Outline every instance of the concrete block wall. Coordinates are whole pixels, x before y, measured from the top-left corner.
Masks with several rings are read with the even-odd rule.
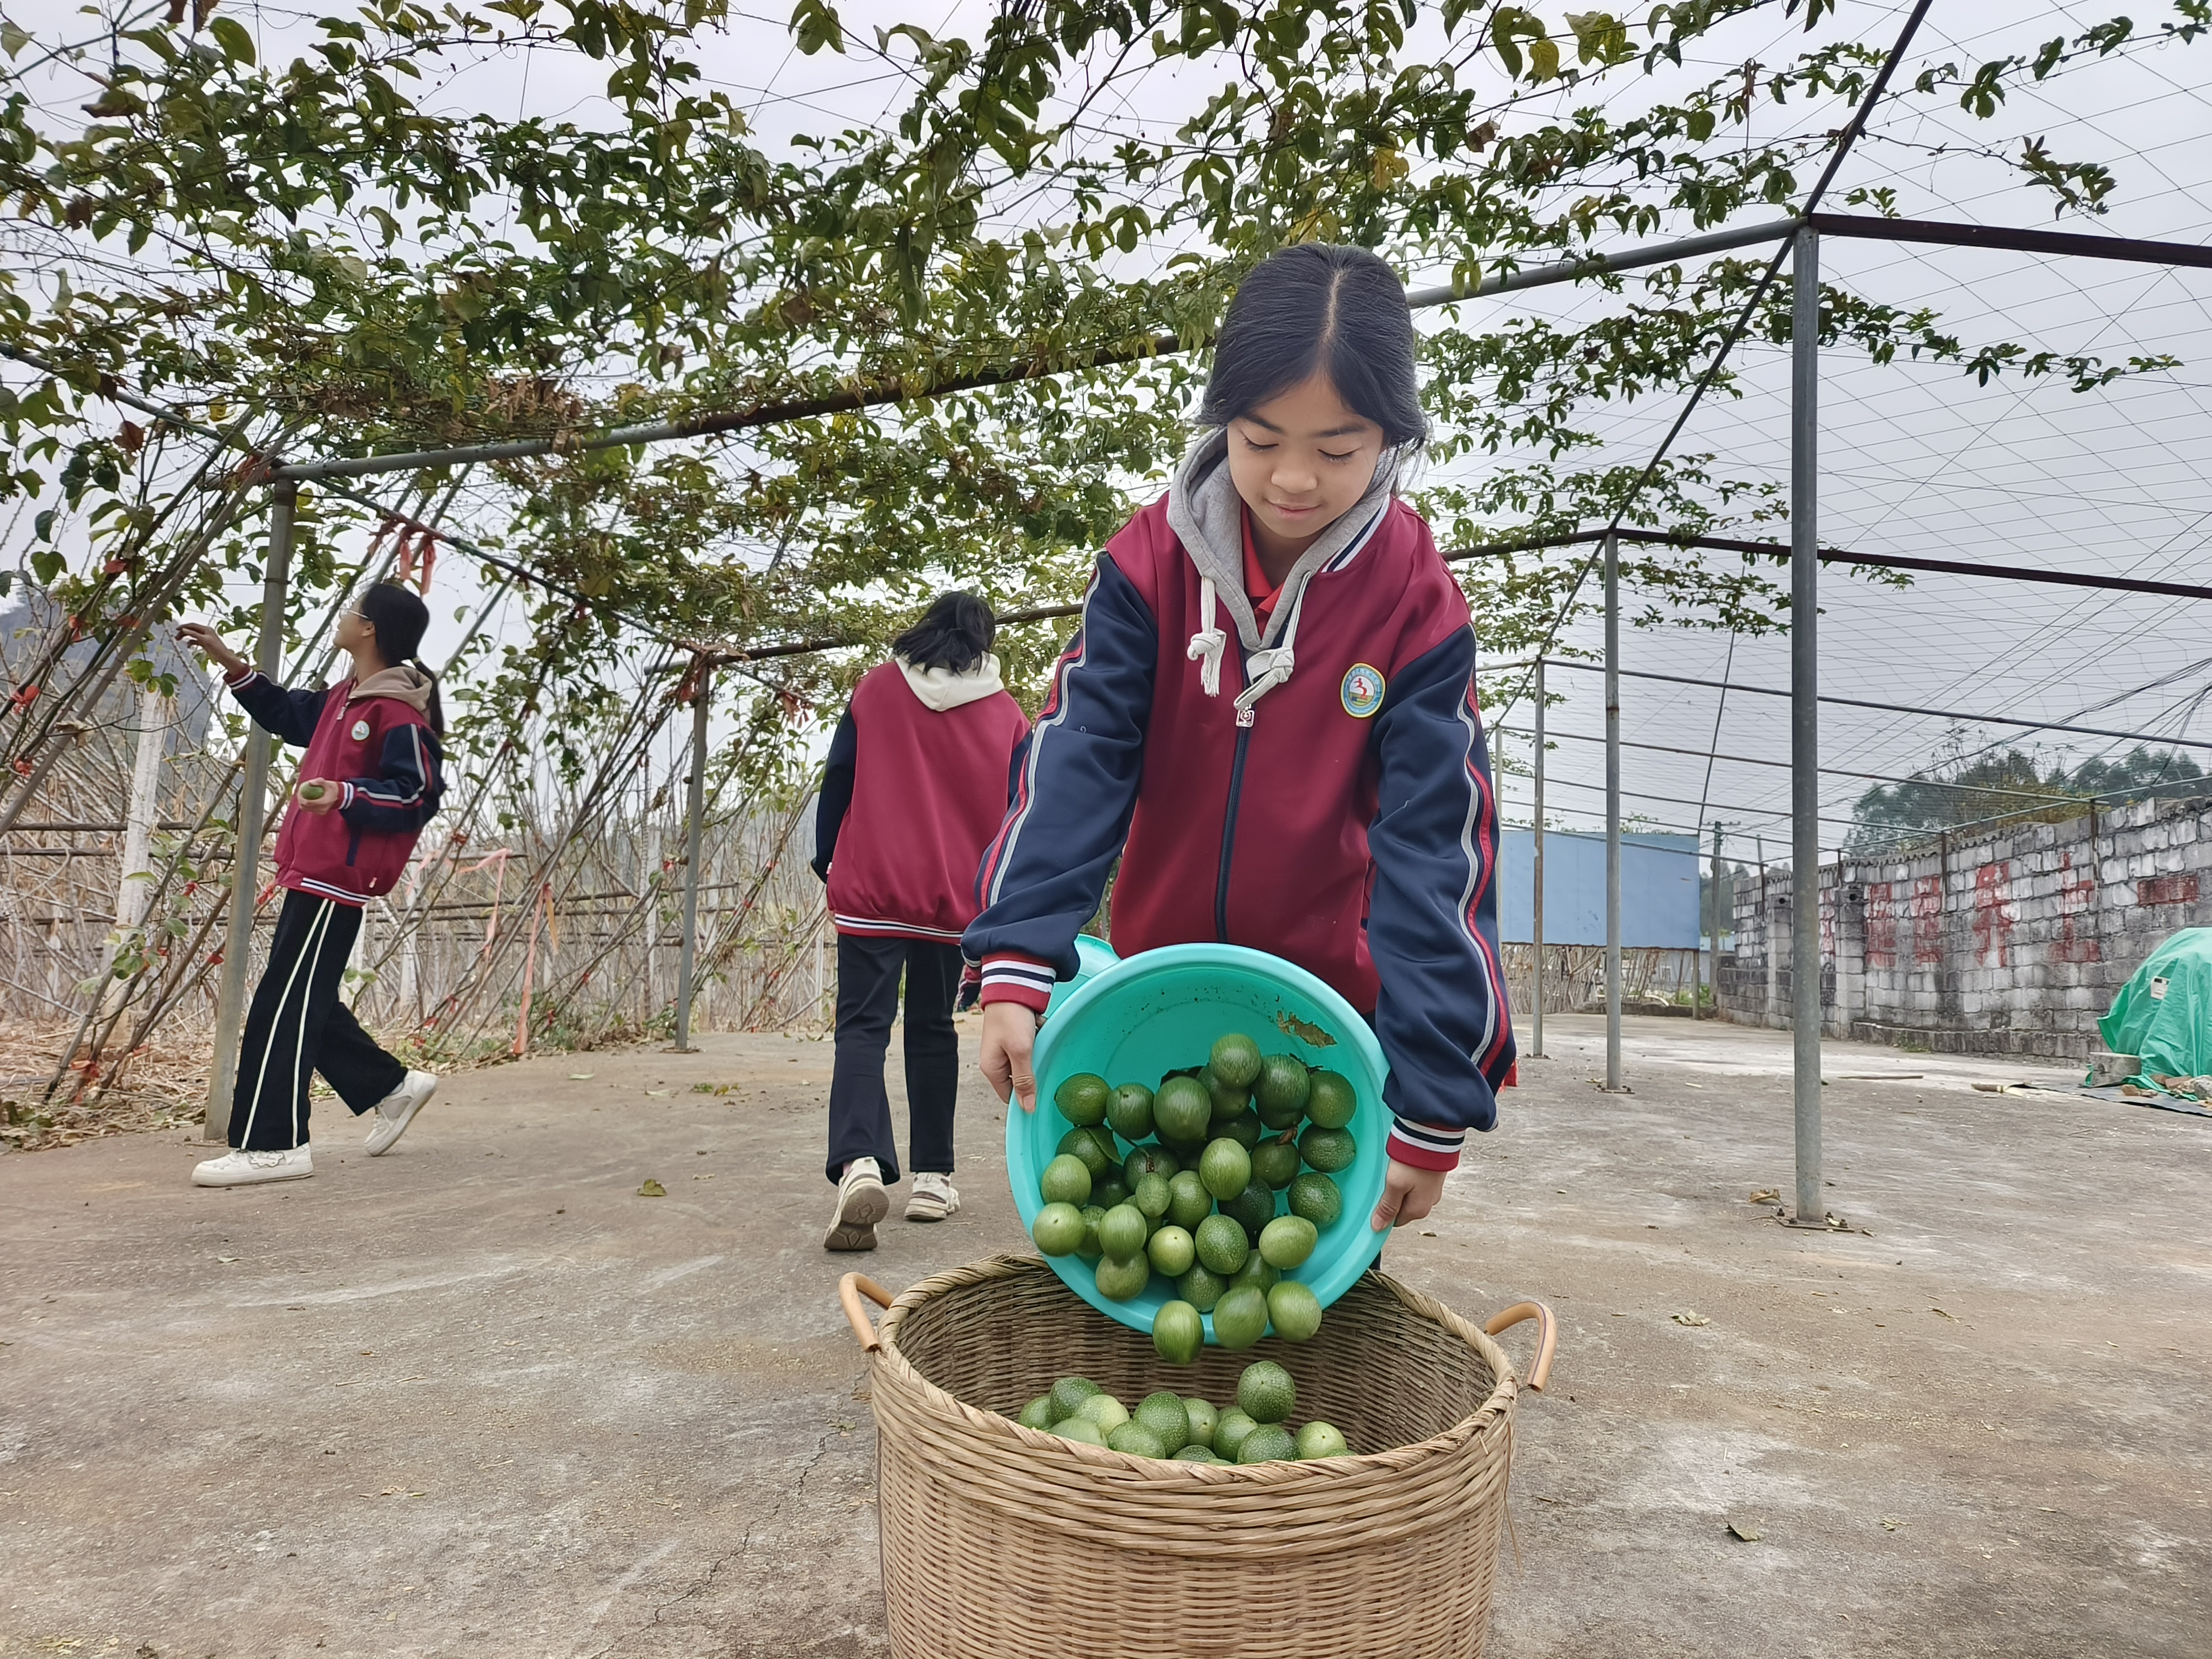
[[[1829,1033],[1936,1051],[2081,1058],[2102,1048],[2094,1029],[2116,993],[2153,948],[2179,927],[2212,924],[2212,799],[2149,801],[2054,823],[2022,824],[1972,841],[1946,838],[1910,860],[1841,860],[1820,870],[1822,1019]],[[1717,994],[1728,1017],[1751,1024],[1789,1024],[1793,872],[1779,866],[1736,887],[1735,956],[1722,960]]]

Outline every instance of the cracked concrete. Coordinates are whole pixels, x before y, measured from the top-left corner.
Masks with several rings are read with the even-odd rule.
[[[323,1113],[314,1180],[228,1194],[185,1185],[198,1146],[131,1136],[0,1161],[0,1654],[720,1656],[849,1659],[884,1654],[865,1364],[832,1300],[842,1260],[818,1249],[830,1193],[819,1173],[825,1044],[714,1035],[701,1052],[555,1055],[455,1079],[391,1158],[368,1161],[342,1113]],[[2061,1079],[1997,1063],[1832,1045],[1827,1175],[1852,1234],[1789,1232],[1746,1195],[1789,1183],[1788,1035],[1668,1021],[1631,1022],[1631,1097],[1598,1094],[1595,1024],[1563,1018],[1434,1221],[1393,1240],[1390,1271],[1472,1314],[1534,1294],[1561,1314],[1562,1352],[1552,1395],[1523,1405],[1512,1505],[1521,1564],[1502,1571],[1492,1651],[1554,1659],[1686,1654],[2187,1656],[2212,1652],[2212,1122],[2064,1096],[1977,1094],[1972,1079]],[[866,1271],[892,1285],[1023,1243],[1003,1183],[996,1108],[974,1083],[962,1097],[963,1212],[933,1229],[890,1221]]]

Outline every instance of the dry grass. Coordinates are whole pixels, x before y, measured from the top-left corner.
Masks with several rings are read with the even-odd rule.
[[[118,1084],[108,1089],[97,1079],[80,1091],[67,1082],[49,1098],[46,1092],[53,1058],[75,1033],[76,1021],[49,1023],[20,1019],[0,1021],[0,1145],[18,1151],[42,1150],[107,1135],[198,1125],[203,1116],[211,1054],[205,1034],[180,1030],[165,1033],[134,1056]]]

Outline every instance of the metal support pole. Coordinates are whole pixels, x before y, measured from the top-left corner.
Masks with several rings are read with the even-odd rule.
[[[1714,844],[1711,870],[1711,963],[1710,977],[1715,1000],[1717,1019],[1722,1013],[1718,980],[1719,931],[1724,915],[1732,921],[1733,907],[1723,886],[1724,866],[1722,854],[1723,827],[1717,823],[1714,827]]]
[[[1603,544],[1605,696],[1606,700],[1606,1090],[1616,1093],[1623,1089],[1621,1038],[1621,766],[1619,655],[1619,565],[1617,538],[1608,534]]]
[[[695,660],[696,688],[687,809],[687,842],[684,915],[676,1008],[675,1048],[677,1052],[691,1052],[690,1024],[695,988],[698,893],[702,853],[705,778],[713,660],[702,655]]]
[[[1532,928],[1534,967],[1532,997],[1534,1058],[1544,1058],[1545,930],[1545,843],[1546,718],[1547,702],[1544,660],[1540,656],[1534,666],[1534,730]]]
[[[210,1091],[204,1120],[204,1139],[211,1142],[227,1141],[246,999],[258,882],[258,859],[266,819],[266,793],[271,752],[271,738],[249,720],[246,736],[228,915],[218,992]],[[281,676],[289,584],[299,484],[281,477],[274,486],[261,618],[254,661],[259,672],[273,679]]]
[[[1820,290],[1817,233],[1808,228],[1799,231],[1792,252],[1793,283],[1791,447],[1792,931],[1791,955],[1796,1161],[1796,1225],[1825,1225],[1821,1164],[1821,1063],[1817,614],[1818,606],[1817,466]]]

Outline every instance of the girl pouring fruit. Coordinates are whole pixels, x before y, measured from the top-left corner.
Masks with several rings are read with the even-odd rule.
[[[1076,973],[1075,934],[1095,911],[1116,857],[1110,932],[1120,952],[1212,939],[1264,950],[1311,970],[1372,1020],[1390,1068],[1384,1101],[1395,1116],[1377,1231],[1429,1213],[1470,1129],[1488,1130],[1515,1055],[1496,930],[1496,806],[1475,693],[1475,643],[1468,605],[1420,517],[1396,493],[1401,469],[1425,441],[1412,323],[1402,286],[1380,258],[1357,248],[1304,244],[1279,251],[1249,274],[1229,307],[1200,414],[1203,432],[1163,497],[1109,542],[1015,775],[1008,813],[977,874],[980,912],[962,941],[982,975],[982,1068],[997,1093],[1034,1109],[1031,1045],[1054,982]]]

